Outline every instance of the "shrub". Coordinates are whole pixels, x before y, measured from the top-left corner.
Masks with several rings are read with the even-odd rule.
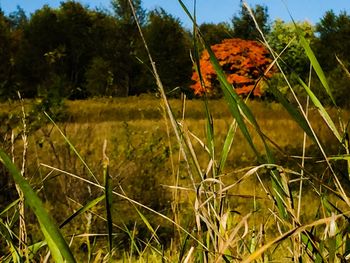
[[[269,78],[273,75],[271,71],[264,75],[265,70],[267,69],[272,61],[266,48],[261,44],[255,41],[238,39],[226,39],[220,44],[213,45],[212,49],[224,71],[226,73],[227,79],[234,87],[239,95],[247,96],[251,91],[254,96],[262,96],[261,86],[259,80],[263,77]],[[202,54],[200,61],[200,70],[203,81],[201,85],[198,72],[194,72],[192,78],[195,83],[191,87],[196,95],[201,95],[205,92],[211,95],[218,95],[218,87],[219,83],[214,69],[210,61],[210,57],[206,49]]]

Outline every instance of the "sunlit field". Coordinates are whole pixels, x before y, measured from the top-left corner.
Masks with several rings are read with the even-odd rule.
[[[179,262],[183,263],[256,262],[348,262],[350,258],[350,198],[350,159],[348,86],[350,75],[346,55],[338,45],[347,39],[338,33],[333,37],[328,26],[338,29],[350,21],[345,12],[338,15],[328,11],[316,28],[307,22],[286,23],[277,19],[271,26],[267,24],[267,8],[259,5],[252,9],[242,0],[240,14],[232,18],[233,28],[226,24],[197,26],[195,19],[181,0],[179,4],[193,22],[193,32],[186,31],[178,20],[161,9],[148,12],[142,9],[141,1],[112,1],[115,15],[102,10],[91,10],[74,1],[62,2],[59,8],[51,9],[47,5],[27,19],[21,10],[9,17],[0,12],[1,39],[5,39],[4,73],[0,72],[0,96],[0,262]],[[325,52],[324,44],[332,46],[332,52]],[[318,58],[326,65],[323,70]]]

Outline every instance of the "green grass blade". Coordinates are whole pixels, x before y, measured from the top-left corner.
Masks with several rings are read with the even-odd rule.
[[[47,243],[46,241],[40,241],[38,242],[33,244],[29,246],[28,247],[29,252],[30,250],[30,254],[35,255],[39,250],[40,249],[48,244]]]
[[[280,102],[290,115],[303,130],[314,142],[315,140],[314,135],[308,123],[305,119],[303,115],[298,111],[296,107],[291,104],[277,88],[271,86],[269,89],[277,99]]]
[[[20,258],[22,258],[20,254],[17,249],[15,242],[12,237],[11,231],[8,226],[4,223],[2,219],[0,217],[0,233],[6,241],[10,246],[11,254],[12,254],[13,262],[17,262],[19,263],[24,261]]]
[[[275,163],[273,155],[267,143],[253,114],[249,108],[245,103],[238,95],[234,90],[231,84],[227,80],[225,75],[214,53],[211,49],[209,45],[203,40],[205,47],[209,54],[212,65],[219,79],[225,98],[229,105],[229,109],[231,113],[236,120],[239,128],[250,146],[256,155],[259,163],[266,163],[266,162],[271,164]],[[280,179],[279,175],[276,170],[271,171],[272,175],[272,186],[275,191],[276,192],[274,196],[280,213],[285,219],[288,214],[285,208],[283,203],[283,199],[285,195]],[[245,123],[243,118],[242,114],[246,117],[255,129],[259,135],[264,145],[265,150],[266,154],[266,160],[262,159],[252,140],[251,136]],[[240,109],[242,113],[241,115]]]
[[[95,206],[105,198],[105,195],[104,195],[97,197],[97,198],[90,201],[82,207],[79,209],[69,217],[63,222],[60,224],[59,228],[63,228],[64,226],[70,222],[76,217],[91,209],[91,208]]]
[[[324,73],[317,59],[308,42],[303,35],[300,29],[293,20],[296,30],[296,32],[299,38],[299,41],[301,45],[304,49],[306,54],[310,61],[313,68],[321,82],[325,90],[335,106],[336,106],[336,103],[331,91]]]
[[[130,239],[131,243],[130,241],[130,256],[129,254],[130,259],[132,258],[134,249],[137,251],[138,255],[141,255],[141,252],[137,245],[137,243],[135,239],[135,227],[137,226],[135,226],[133,231],[132,232],[128,229],[126,225],[124,223],[125,231],[128,235]]]
[[[312,91],[304,82],[299,76],[296,76],[296,77],[298,81],[302,86],[303,87],[318,110],[320,114],[326,123],[340,143],[342,143],[342,137],[340,134],[333,121],[324,107],[316,96]]]
[[[237,129],[237,122],[234,120],[231,124],[228,131],[226,136],[221,154],[218,170],[218,172],[220,175],[225,166],[227,158],[231,148]]]
[[[49,247],[53,257],[56,262],[62,262],[63,257],[67,262],[76,262],[72,253],[69,247],[58,228],[45,209],[41,201],[29,184],[21,175],[16,166],[12,163],[10,159],[4,151],[0,148],[0,160],[9,171],[15,182],[21,189],[28,204],[35,214],[39,222],[42,231],[44,235]]]
[[[184,259],[187,247],[187,244],[190,239],[190,236],[187,234],[185,234],[185,237],[182,242],[180,240],[180,250],[179,255],[178,262],[183,262],[183,258]]]
[[[41,224],[39,220],[40,227],[45,237],[45,239],[50,249],[51,254],[55,261],[56,262],[63,262],[64,260],[64,258],[60,251],[60,249],[59,247],[55,245],[55,241],[53,237],[49,234],[49,232],[46,227]]]
[[[349,154],[346,154],[342,155],[332,156],[328,157],[328,160],[337,160],[335,161],[339,160],[343,160],[350,161],[350,156]]]
[[[150,223],[140,210],[133,204],[134,207],[144,223],[149,230],[156,239],[159,244],[159,238],[156,232]]]
[[[18,199],[14,201],[6,207],[5,207],[3,211],[0,212],[0,216],[1,216],[11,209],[13,207],[17,205],[20,200],[21,199]]]
[[[156,239],[159,244],[159,238],[156,232],[149,221],[148,220],[144,215],[137,207],[135,204],[136,203],[130,202],[130,203],[134,208],[146,226],[152,234]],[[122,191],[124,195],[126,195],[123,189],[121,188]]]
[[[112,190],[111,179],[109,173],[109,164],[107,159],[105,159],[103,165],[103,172],[105,184],[105,198],[106,212],[107,222],[108,240],[110,257],[112,252],[113,244],[113,237],[112,235],[113,231],[112,210]]]
[[[213,160],[215,164],[215,153],[214,133],[214,124],[212,116],[210,112],[210,111],[207,98],[205,97],[205,102],[206,122],[206,130],[207,142],[211,160]],[[213,165],[213,169],[212,169],[214,179],[216,176],[216,172],[215,165]]]
[[[319,247],[316,247],[316,244],[310,236],[309,232],[306,231],[306,232],[301,233],[301,239],[306,249],[307,249],[313,253],[315,258],[315,262],[326,262],[323,257],[321,252],[323,251],[323,243],[321,242],[319,243]]]
[[[62,136],[66,142],[77,156],[82,163],[85,167],[91,176],[95,181],[95,182],[99,184],[98,180],[97,179],[87,164],[77,150],[67,137],[54,121],[45,111],[44,113],[47,117],[53,124],[57,129]]]

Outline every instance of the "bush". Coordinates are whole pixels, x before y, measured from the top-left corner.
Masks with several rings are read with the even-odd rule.
[[[224,71],[226,74],[228,82],[232,84],[238,94],[246,96],[251,93],[255,96],[262,96],[261,86],[259,80],[263,77],[269,78],[273,75],[271,71],[264,75],[265,71],[272,62],[268,50],[261,44],[255,41],[238,39],[226,39],[220,44],[213,45],[212,49]],[[205,92],[212,96],[220,95],[218,87],[219,83],[214,69],[210,61],[210,57],[208,52],[204,51],[200,60],[200,69],[204,84],[200,83],[200,78],[198,73],[194,71],[192,79],[196,83],[191,86],[196,95],[201,95]]]

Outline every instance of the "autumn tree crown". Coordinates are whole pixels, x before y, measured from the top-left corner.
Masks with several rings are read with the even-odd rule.
[[[240,39],[237,38],[233,39],[225,39],[222,43],[211,46],[212,49],[222,68],[226,74],[228,82],[232,84],[236,92],[240,95],[247,96],[250,92],[254,96],[261,97],[263,93],[260,80],[262,77],[269,78],[273,75],[272,71],[265,72],[271,63],[272,61],[268,50],[263,45],[256,41]],[[219,83],[214,69],[210,61],[210,57],[207,51],[205,49],[201,55],[200,64],[200,70],[203,83],[201,83],[197,70],[194,72],[192,76],[194,83],[191,87],[196,95],[203,95],[205,92],[209,95],[215,96],[219,91]]]

